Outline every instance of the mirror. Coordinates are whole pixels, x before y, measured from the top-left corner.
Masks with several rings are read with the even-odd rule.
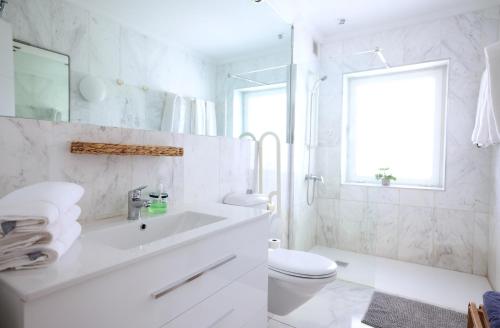
[[[65,55],[26,44],[15,40],[13,44],[15,72],[15,117],[30,118],[41,120],[58,121],[63,121],[68,122],[70,109],[69,96],[69,57]]]
[[[252,132],[257,136],[270,129],[286,140],[290,112],[289,89],[291,57],[291,26],[283,22],[267,3],[248,0],[217,0],[210,2],[204,0],[164,1],[153,0],[128,2],[117,0],[54,0],[54,6],[41,6],[26,0],[9,2],[5,18],[12,26],[14,38],[24,41],[15,52],[16,90],[16,116],[120,127],[159,130],[177,133],[238,137],[244,132]],[[70,76],[69,88],[62,79]],[[69,111],[63,105],[69,103]]]

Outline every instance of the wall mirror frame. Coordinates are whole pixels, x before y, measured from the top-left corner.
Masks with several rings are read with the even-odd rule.
[[[15,99],[15,116],[17,117],[41,120],[71,122],[71,95],[70,91],[71,71],[71,59],[69,55],[64,53],[37,46],[26,41],[14,39],[13,44]]]

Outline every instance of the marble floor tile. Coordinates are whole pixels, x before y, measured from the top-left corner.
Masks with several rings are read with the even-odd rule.
[[[362,318],[370,302],[374,289],[366,286],[340,280],[338,280],[328,285],[313,298],[309,301],[291,313],[286,316],[271,315],[272,323],[267,327],[277,327],[312,328],[317,328],[340,327],[344,328],[361,327],[368,327],[361,323]],[[281,326],[276,323],[285,325]]]

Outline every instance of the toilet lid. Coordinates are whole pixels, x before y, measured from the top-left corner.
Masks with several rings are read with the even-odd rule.
[[[316,278],[322,278],[331,276],[335,274],[337,269],[337,264],[329,259],[319,255],[306,252],[283,249],[269,249],[268,254],[269,255],[268,262],[269,268],[282,273],[301,277]]]

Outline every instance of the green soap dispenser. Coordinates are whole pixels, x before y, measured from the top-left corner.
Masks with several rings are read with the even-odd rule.
[[[163,192],[163,185],[159,184],[158,192],[151,192],[149,195],[151,200],[151,204],[149,208],[148,207],[148,212],[152,214],[163,214],[167,213],[168,207],[168,194],[165,192]]]

